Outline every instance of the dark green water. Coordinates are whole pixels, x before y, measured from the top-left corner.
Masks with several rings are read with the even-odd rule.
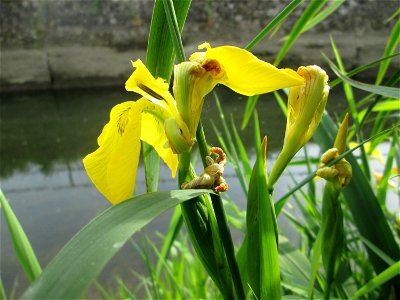
[[[1,120],[0,167],[1,187],[27,234],[43,268],[44,268],[68,240],[94,217],[110,205],[96,190],[87,177],[82,164],[82,158],[97,147],[96,140],[104,125],[108,121],[110,109],[120,102],[137,99],[135,94],[124,92],[122,87],[102,90],[98,89],[24,94],[1,95]],[[273,97],[263,96],[257,106],[262,134],[268,134],[268,158],[273,161],[282,144],[286,121]],[[4,220],[1,220],[1,276],[7,292],[16,284],[16,294],[20,295],[28,284],[12,248]],[[128,245],[123,248],[101,275],[99,279],[106,287],[113,282],[114,275],[126,278],[127,284],[131,286],[136,282],[131,280],[130,269],[142,270],[143,266],[132,247]],[[228,121],[231,115],[239,128],[245,107],[245,98],[219,88],[220,99]],[[211,121],[222,131],[221,125],[215,102],[212,96],[205,101],[202,119],[208,142],[212,145],[219,146],[218,139],[211,126]],[[230,188],[228,193],[239,206],[245,207],[245,196],[235,175],[233,168],[228,166],[224,177],[228,180]],[[142,232],[135,236],[135,240],[141,240],[146,233],[153,237],[156,243],[161,243],[154,235],[154,231],[165,232],[171,212],[167,212],[153,222]],[[161,162],[159,190],[175,189],[177,185],[176,180],[170,178],[170,170]],[[248,128],[240,132],[252,162],[254,159],[253,125],[251,121]],[[275,192],[276,199],[287,191],[287,187],[291,182],[288,176],[284,176]],[[143,193],[145,189],[142,166],[139,166],[136,193]],[[331,99],[331,107],[338,111],[343,111],[346,107],[340,97]],[[305,168],[294,166],[291,170],[301,179],[305,174]],[[317,156],[319,148],[311,144],[308,148],[310,153]],[[196,165],[197,172],[202,172],[201,165]],[[234,237],[240,240],[241,236],[237,233]],[[286,230],[284,224],[280,230]]]

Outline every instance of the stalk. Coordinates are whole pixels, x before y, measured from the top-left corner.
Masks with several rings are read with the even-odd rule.
[[[246,299],[245,294],[242,282],[238,265],[235,254],[233,241],[222,202],[221,196],[218,194],[211,194],[211,198],[218,226],[219,232],[220,237],[224,248],[227,260],[232,277],[233,282],[236,292],[237,298],[242,299]],[[196,133],[196,137],[198,144],[204,167],[206,166],[205,161],[205,157],[208,155],[207,150],[207,144],[201,122],[200,122]]]

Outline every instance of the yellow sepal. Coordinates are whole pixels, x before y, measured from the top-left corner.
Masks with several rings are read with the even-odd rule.
[[[141,118],[141,113],[143,109],[148,101],[143,98],[135,102],[129,101],[116,105],[111,111],[110,116],[110,120],[105,126],[101,134],[98,139],[99,148],[85,157],[83,163],[89,177],[96,187],[112,204],[116,204],[127,199],[133,195],[140,152]]]

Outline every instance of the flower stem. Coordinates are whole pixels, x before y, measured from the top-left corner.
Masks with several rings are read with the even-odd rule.
[[[222,202],[221,196],[218,194],[211,194],[212,203],[218,226],[219,233],[225,252],[227,260],[232,277],[233,283],[236,291],[236,295],[238,299],[246,299],[245,295],[237,261],[235,255],[234,247],[231,233],[229,227],[224,209]],[[200,120],[197,130],[196,137],[203,162],[204,167],[206,167],[205,158],[208,154],[207,148],[207,144],[204,133],[202,125]]]

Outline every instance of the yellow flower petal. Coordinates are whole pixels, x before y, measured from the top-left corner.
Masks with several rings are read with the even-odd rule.
[[[189,59],[196,61],[210,61],[215,60],[220,64],[221,70],[225,74],[218,74],[219,78],[215,78],[217,82],[225,85],[238,93],[249,96],[257,94],[262,94],[288,87],[300,85],[304,83],[304,79],[293,70],[289,69],[279,69],[272,65],[259,59],[249,52],[243,49],[231,46],[224,46],[211,48],[209,44],[205,43],[198,48],[206,48],[205,54],[201,52],[194,53]]]
[[[144,107],[148,101],[143,98],[135,102],[130,101],[117,105],[111,110],[109,123],[107,123],[98,139],[99,148],[95,151],[84,158],[83,162],[88,175],[96,187],[112,204],[116,204],[127,199],[133,195],[134,188],[140,152],[141,116]]]
[[[143,113],[142,118],[141,139],[154,147],[160,157],[161,157],[171,170],[172,174],[172,177],[175,177],[178,164],[178,158],[177,154],[174,154],[171,149],[168,145],[168,140],[164,130],[164,123],[153,115],[148,113]]]
[[[155,79],[140,59],[131,63],[136,69],[129,78],[126,82],[125,87],[127,91],[133,91],[139,94],[148,99],[154,103],[166,109],[170,110],[171,113],[175,115],[177,111],[176,110],[175,100],[169,92],[169,85],[164,79],[160,78]]]

